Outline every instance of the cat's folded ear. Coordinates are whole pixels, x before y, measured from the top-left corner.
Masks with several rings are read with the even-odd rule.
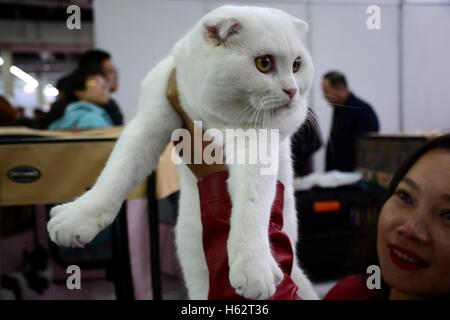
[[[209,20],[204,23],[204,31],[205,39],[215,45],[218,46],[226,43],[227,40],[232,36],[238,34],[241,29],[241,23],[235,18],[224,18],[217,17]]]
[[[293,22],[295,27],[303,34],[304,34],[309,30],[309,26],[308,23],[303,20],[295,18],[293,18]]]

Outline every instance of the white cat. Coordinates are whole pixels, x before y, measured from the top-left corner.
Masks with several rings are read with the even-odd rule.
[[[294,264],[291,276],[299,288],[299,295],[304,299],[317,299],[316,293],[298,265],[295,253],[297,238],[297,221],[293,185],[293,175],[290,152],[290,137],[305,120],[307,112],[306,95],[312,82],[313,70],[312,60],[304,45],[304,38],[308,24],[279,10],[253,7],[224,6],[214,10],[201,19],[195,27],[175,45],[173,53],[151,70],[142,83],[138,113],[122,133],[104,169],[93,188],[74,201],[52,208],[48,229],[51,239],[58,244],[66,246],[82,246],[92,240],[97,233],[112,222],[128,192],[156,167],[160,155],[170,139],[171,133],[182,125],[181,119],[170,105],[165,93],[170,72],[176,66],[178,88],[183,108],[192,120],[201,120],[204,128],[230,128],[243,127],[274,128],[280,130],[280,153],[278,174],[272,175],[260,175],[260,165],[229,164],[228,188],[232,204],[231,226],[227,245],[229,258],[230,282],[240,295],[252,299],[265,299],[273,295],[283,275],[271,253],[267,230],[277,179],[284,183],[284,231],[289,237],[294,250]],[[198,188],[196,179],[185,165],[180,165],[181,192],[176,234],[177,251],[190,299],[206,299],[208,292],[208,272],[203,250]]]

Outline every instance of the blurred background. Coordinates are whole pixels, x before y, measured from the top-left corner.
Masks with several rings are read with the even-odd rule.
[[[121,110],[126,125],[136,113],[140,83],[150,69],[171,52],[175,43],[207,12],[223,4],[245,4],[278,8],[309,23],[307,42],[315,64],[315,78],[308,103],[317,116],[321,139],[326,142],[331,128],[332,110],[322,92],[322,77],[328,71],[337,70],[346,75],[350,89],[372,106],[378,117],[381,135],[414,135],[432,132],[450,132],[450,100],[449,87],[450,63],[450,1],[426,0],[272,0],[236,1],[202,0],[134,0],[130,1],[112,0],[0,0],[0,95],[5,96],[16,110],[24,109],[22,117],[33,119],[37,110],[48,112],[58,96],[57,81],[75,69],[82,54],[91,49],[98,48],[106,51],[111,55],[119,81],[118,90],[111,93]],[[313,156],[314,172],[324,172],[325,142]],[[166,273],[171,277],[178,272],[172,254],[166,258]],[[177,280],[168,286],[181,292],[168,297],[186,297],[181,282]],[[79,12],[79,26],[73,28],[72,12],[67,9],[74,4]],[[170,230],[162,241],[168,251],[173,249]],[[104,285],[101,297],[114,297],[111,286]],[[374,5],[377,14],[377,28],[371,27]],[[8,264],[3,254],[3,265]]]
[[[101,48],[111,53],[120,76],[120,86],[115,97],[125,116],[125,122],[130,121],[136,110],[140,82],[151,68],[170,52],[175,42],[206,13],[217,6],[228,3],[268,6],[278,8],[309,22],[308,44],[313,57],[316,69],[310,104],[318,116],[322,134],[325,139],[329,130],[332,110],[328,106],[321,89],[322,76],[329,70],[338,70],[345,74],[351,88],[374,107],[378,115],[382,133],[415,132],[420,130],[449,129],[450,107],[450,96],[447,91],[449,68],[447,58],[450,54],[450,1],[419,0],[349,1],[330,0],[226,1],[204,0],[134,0],[126,4],[118,0],[75,1],[51,0],[0,0],[0,37],[1,61],[0,94],[10,97],[14,105],[24,107],[26,115],[31,116],[36,108],[48,110],[56,95],[56,80],[73,70],[80,54],[93,47]],[[78,5],[81,13],[81,29],[68,30],[66,23],[68,18],[67,7],[72,4]],[[370,14],[365,11],[371,4],[380,8],[380,29],[371,30],[366,26]],[[7,71],[12,66],[16,66],[36,79],[38,86],[32,81],[27,82]],[[316,171],[323,169],[323,151],[316,154]]]

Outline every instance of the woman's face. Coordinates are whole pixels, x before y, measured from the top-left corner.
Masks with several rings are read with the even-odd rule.
[[[450,293],[450,152],[443,149],[435,149],[422,156],[411,168],[398,185],[395,191],[382,208],[378,225],[378,232],[377,247],[383,278],[389,286],[401,292],[425,297]]]

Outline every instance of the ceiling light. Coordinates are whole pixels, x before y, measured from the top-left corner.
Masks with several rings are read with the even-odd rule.
[[[28,84],[35,87],[38,87],[39,83],[37,80],[30,75],[19,68],[15,66],[11,66],[10,68],[10,72],[17,77],[24,81]]]

